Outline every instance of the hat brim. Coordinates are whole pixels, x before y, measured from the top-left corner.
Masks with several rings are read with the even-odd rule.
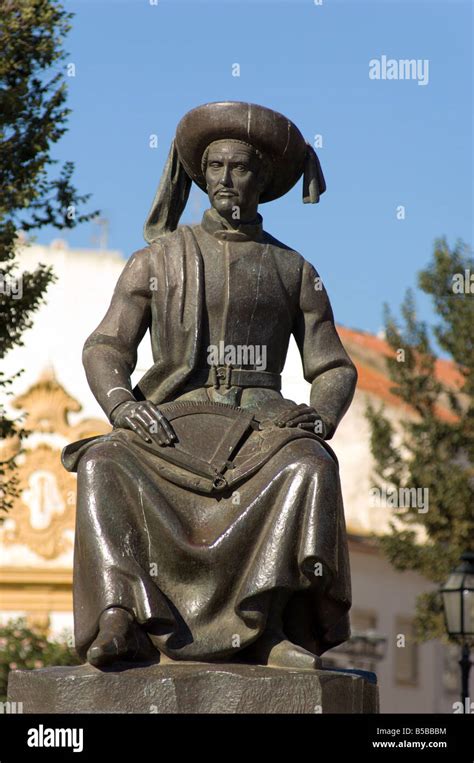
[[[261,202],[271,201],[284,195],[293,187],[303,173],[306,153],[306,142],[299,130],[290,120],[278,112],[259,105],[241,102],[231,101],[204,104],[189,111],[178,124],[175,141],[180,160],[189,176],[202,190],[206,191],[206,182],[201,167],[203,153],[214,140],[233,139],[245,141],[264,153],[272,163],[273,169],[272,176],[260,197]]]

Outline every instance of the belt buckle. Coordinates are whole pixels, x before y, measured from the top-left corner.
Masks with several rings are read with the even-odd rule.
[[[229,365],[223,366],[212,366],[213,376],[213,385],[217,390],[221,386],[223,386],[227,389],[230,389],[231,383],[232,365]],[[222,385],[222,381],[224,384]]]

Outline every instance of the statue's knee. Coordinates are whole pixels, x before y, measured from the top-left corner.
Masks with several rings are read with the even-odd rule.
[[[116,462],[119,445],[116,443],[108,441],[92,444],[87,450],[81,458],[79,468],[83,471],[90,471],[99,468],[108,467]]]
[[[317,476],[332,479],[338,479],[338,465],[325,448],[318,443],[314,443],[316,447],[310,449],[306,446],[299,451],[296,448],[287,466],[290,471],[302,473],[311,477]]]

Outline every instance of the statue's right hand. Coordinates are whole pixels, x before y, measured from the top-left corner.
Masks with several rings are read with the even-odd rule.
[[[122,403],[113,411],[111,419],[114,427],[129,429],[133,431],[148,443],[155,441],[162,445],[170,445],[172,441],[177,439],[176,435],[170,423],[157,407],[151,401],[131,401]]]

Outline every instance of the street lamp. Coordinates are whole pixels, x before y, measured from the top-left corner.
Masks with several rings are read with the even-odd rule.
[[[444,585],[441,589],[446,627],[448,634],[454,639],[462,644],[461,658],[459,664],[461,669],[462,687],[462,701],[465,712],[468,704],[469,688],[469,674],[471,666],[470,653],[470,645],[474,640],[474,552],[467,552],[462,554],[460,564],[452,571]]]

